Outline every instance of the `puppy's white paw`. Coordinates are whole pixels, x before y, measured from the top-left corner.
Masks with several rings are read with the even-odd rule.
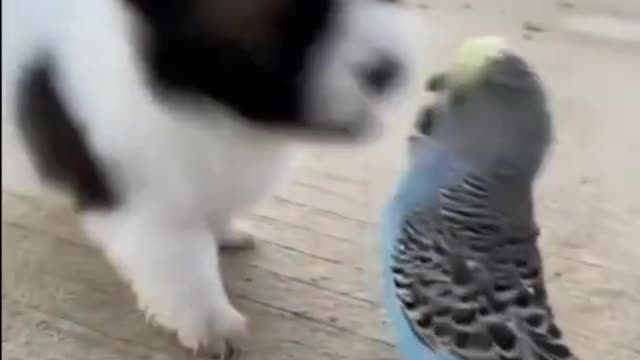
[[[248,232],[241,229],[237,227],[231,227],[225,231],[224,234],[217,239],[220,248],[224,250],[242,250],[254,248],[256,240],[255,237]]]
[[[215,359],[226,360],[237,359],[241,353],[240,349],[247,343],[249,337],[248,324],[247,319],[237,310],[230,304],[229,305],[215,309],[209,312],[205,312],[200,314],[194,313],[190,321],[186,321],[179,326],[176,330],[178,338],[182,345],[194,351],[195,354],[209,358]]]
[[[138,307],[145,312],[147,319],[175,333],[182,344],[196,353],[210,353],[222,359],[237,357],[237,349],[248,337],[248,327],[246,318],[229,301],[220,271],[218,249],[215,236],[205,221],[195,222],[194,226],[183,226],[188,221],[181,218],[158,218],[145,212],[117,213],[85,216],[85,225],[123,278],[129,283],[136,296]]]

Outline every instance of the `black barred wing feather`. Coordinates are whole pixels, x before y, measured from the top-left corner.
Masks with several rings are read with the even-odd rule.
[[[393,256],[393,272],[397,298],[403,307],[404,313],[416,335],[428,346],[437,350],[445,350],[464,360],[560,360],[575,359],[569,348],[565,345],[547,301],[539,252],[536,246],[537,230],[534,226],[524,229],[516,229],[489,208],[488,184],[480,177],[470,176],[458,185],[441,189],[439,206],[428,210],[418,210],[407,216],[402,234],[396,243]]]

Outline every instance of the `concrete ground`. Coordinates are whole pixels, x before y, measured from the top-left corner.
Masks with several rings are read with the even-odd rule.
[[[491,0],[461,1],[433,0],[419,6],[434,36],[428,58],[434,71],[445,65],[457,43],[465,36],[492,33],[504,34],[539,70],[550,90],[557,119],[555,152],[539,184],[537,196],[548,282],[555,310],[571,344],[583,360],[640,360],[640,162],[640,3],[636,0],[555,2],[543,0]],[[247,222],[262,240],[255,252],[225,254],[225,266],[235,268],[227,283],[235,301],[253,320],[254,344],[244,359],[363,359],[397,359],[380,301],[380,281],[376,250],[378,214],[392,181],[404,164],[404,140],[413,118],[399,115],[390,126],[389,136],[378,144],[356,150],[325,150],[312,154],[288,188],[245,217]],[[101,256],[86,244],[69,209],[40,196],[19,172],[20,156],[3,135],[2,252],[2,358],[16,360],[192,359],[170,336],[144,322],[130,294]],[[534,23],[536,30],[524,30],[526,20]]]

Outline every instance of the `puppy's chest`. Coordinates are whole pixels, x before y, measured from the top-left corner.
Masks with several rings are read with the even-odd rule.
[[[278,185],[283,185],[291,173],[299,156],[293,145],[284,139],[273,137],[258,130],[250,129],[231,122],[224,121],[216,124],[198,124],[182,125],[179,133],[181,162],[185,165],[186,179],[198,198],[212,211],[247,206],[267,195]]]

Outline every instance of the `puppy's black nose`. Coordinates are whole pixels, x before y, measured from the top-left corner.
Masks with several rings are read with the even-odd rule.
[[[360,77],[363,84],[368,90],[377,95],[381,95],[391,87],[400,74],[400,66],[398,62],[392,58],[387,56],[380,56],[374,63],[365,65],[360,71]]]

